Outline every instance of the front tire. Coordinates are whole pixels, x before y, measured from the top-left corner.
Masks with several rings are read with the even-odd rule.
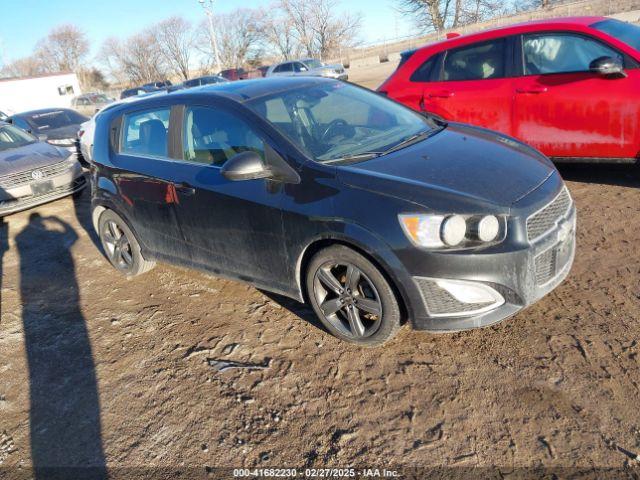
[[[315,312],[325,327],[334,335],[343,340],[360,345],[370,347],[378,346],[388,341],[395,336],[401,325],[401,316],[399,304],[391,286],[379,269],[362,255],[343,245],[335,245],[320,251],[310,261],[306,276],[306,288],[308,297]]]
[[[98,222],[98,229],[101,242],[104,251],[111,264],[120,272],[129,277],[137,276],[150,270],[155,266],[155,262],[145,259],[142,255],[139,243],[131,230],[123,219],[111,210],[105,210],[100,216]]]

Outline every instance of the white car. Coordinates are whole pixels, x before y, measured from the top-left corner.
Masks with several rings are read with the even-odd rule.
[[[348,76],[343,65],[339,64],[327,65],[315,59],[304,59],[300,60],[288,61],[273,65],[267,70],[266,77],[279,76],[321,76],[345,81],[348,80]]]

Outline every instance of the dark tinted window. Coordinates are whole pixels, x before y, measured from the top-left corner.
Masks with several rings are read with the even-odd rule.
[[[290,63],[285,63],[278,66],[274,69],[274,73],[292,72],[292,64]]]
[[[640,52],[640,27],[636,25],[613,19],[609,19],[593,24],[592,27],[605,33],[625,43]]]
[[[38,133],[45,133],[50,130],[67,126],[80,124],[88,120],[88,118],[72,110],[53,110],[30,115],[28,117],[28,121]]]
[[[457,49],[447,52],[444,64],[444,81],[453,81],[476,80],[498,78],[504,77],[505,73],[505,40],[501,39],[495,41],[487,42]]]
[[[623,57],[611,48],[594,39],[579,35],[555,34],[538,34],[525,36],[523,40],[524,69],[525,75],[533,75],[589,71],[590,64],[595,60],[604,56],[618,58],[622,63]]]
[[[293,70],[296,72],[301,72],[306,71],[309,69],[301,63],[299,62],[294,62],[293,65]]]
[[[411,76],[410,80],[414,82],[427,82],[431,80],[431,76],[435,67],[436,67],[438,55],[434,55],[423,63]]]
[[[210,107],[188,107],[185,112],[184,137],[184,159],[188,161],[210,165],[220,166],[237,154],[246,151],[254,151],[264,156],[264,144],[258,134],[243,120],[223,110]]]
[[[26,131],[32,130],[32,128],[30,124],[25,120],[19,117],[13,117],[11,120],[12,123],[18,127]]]
[[[162,107],[164,108],[133,113],[125,116],[123,123],[123,130],[121,152],[127,154],[160,157],[167,157],[168,153],[167,142],[170,111],[169,107]]]
[[[192,79],[184,82],[185,85],[189,87],[193,87],[198,86],[201,84],[201,79]]]
[[[399,69],[402,66],[417,52],[417,48],[412,50],[404,51],[400,54],[401,56],[400,61],[397,68]]]

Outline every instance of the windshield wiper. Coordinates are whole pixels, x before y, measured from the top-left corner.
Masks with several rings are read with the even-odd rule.
[[[388,152],[376,152],[373,151],[369,152],[365,152],[352,155],[348,155],[346,156],[328,160],[321,162],[327,164],[337,163],[342,162],[355,162],[369,160],[378,157]]]
[[[437,133],[445,127],[443,126],[437,129],[427,130],[420,132],[405,139],[399,143],[384,152],[386,154],[394,152],[412,145],[424,140]]]

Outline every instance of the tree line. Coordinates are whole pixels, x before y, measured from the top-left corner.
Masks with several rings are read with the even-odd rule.
[[[31,55],[13,61],[3,66],[0,72],[3,77],[18,77],[61,72],[77,72],[86,83],[101,87],[107,77],[119,84],[138,84],[168,78],[188,79],[193,72],[217,73],[210,32],[206,19],[194,24],[180,16],[174,16],[149,26],[126,38],[111,37],[105,40],[94,57],[90,58],[91,45],[85,32],[75,25],[63,25],[55,28],[37,43]],[[214,15],[213,22],[222,68],[254,67],[261,65],[265,58],[289,59],[301,56],[327,58],[337,54],[340,49],[355,47],[359,42],[363,14],[338,11],[342,0],[277,0],[267,8],[238,8],[230,12]]]
[[[128,38],[111,37],[105,40],[94,57],[90,58],[91,45],[85,32],[75,25],[64,25],[56,27],[37,43],[31,55],[13,61],[0,69],[0,77],[18,77],[61,72],[77,72],[84,86],[102,88],[107,86],[107,78],[119,84],[138,84],[169,78],[188,79],[195,70],[201,73],[217,73],[212,39],[206,19],[195,24],[178,15],[149,26]],[[361,13],[349,13],[340,7],[343,0],[275,0],[266,8],[238,8],[228,13],[215,15],[213,19],[215,38],[223,68],[255,67],[261,65],[265,59],[289,59],[304,56],[326,59],[339,56],[341,50],[359,46],[363,17]],[[528,9],[544,7],[558,0],[415,0],[394,0],[399,11],[413,21],[421,32],[437,31],[486,20],[497,15]]]

